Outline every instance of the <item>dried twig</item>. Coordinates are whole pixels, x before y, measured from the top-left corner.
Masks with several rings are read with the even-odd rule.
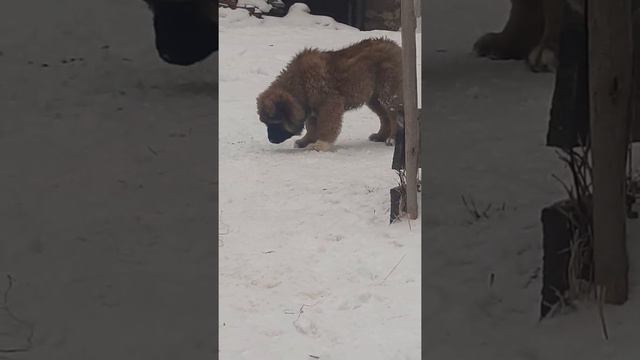
[[[573,199],[573,195],[574,191],[573,188],[569,187],[565,182],[556,175],[554,174],[550,175],[562,186],[571,199]]]
[[[396,170],[398,177],[398,186],[395,188],[398,193],[399,191],[399,198],[395,198],[392,193],[391,205],[391,209],[390,209],[392,216],[390,223],[394,223],[401,218],[406,211],[406,181],[405,175],[403,170]],[[411,226],[409,223],[409,227]]]
[[[569,204],[573,208],[569,211],[561,210],[569,221],[573,236],[568,249],[570,256],[567,272],[569,284],[568,296],[570,301],[582,298],[592,290],[593,282],[592,231],[591,199],[592,195],[592,169],[590,163],[590,147],[588,143],[579,150],[569,149],[563,149],[562,153],[558,153],[559,158],[568,166],[571,172],[574,187],[569,187],[555,175],[552,176],[562,184],[569,198]]]
[[[147,146],[147,148],[153,155],[157,157],[158,156],[158,152],[151,147],[152,146]]]
[[[382,281],[381,284],[385,282],[389,277],[392,273],[399,265],[403,260],[405,258],[406,254],[404,254],[400,259],[389,272]]]
[[[317,302],[311,305],[307,304],[302,304],[300,308],[297,313],[298,315],[295,320],[292,321],[292,323],[295,327],[297,321],[299,320],[301,316],[304,312],[304,308],[307,307],[312,307],[318,304],[320,301]],[[288,312],[290,313],[284,312],[287,314],[296,314],[294,313]]]
[[[476,221],[479,220],[484,219],[488,220],[490,218],[490,214],[493,207],[493,203],[489,203],[483,210],[479,210],[478,207],[473,198],[468,199],[463,195],[461,195],[461,199],[466,209],[472,216]],[[503,202],[501,207],[494,211],[494,213],[498,211],[504,211],[506,208],[506,204]]]
[[[303,310],[305,306],[310,306],[306,304],[302,304],[298,312],[298,316],[297,317],[294,321],[294,324],[298,319],[299,321],[299,319],[304,311],[305,310]]]

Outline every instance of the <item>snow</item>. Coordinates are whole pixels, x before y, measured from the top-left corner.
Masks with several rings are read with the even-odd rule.
[[[310,14],[310,9],[307,4],[299,3],[295,3],[289,9],[288,13],[283,17],[265,16],[261,19],[251,16],[248,11],[238,9],[234,10],[229,8],[219,8],[220,28],[221,32],[231,28],[236,30],[233,26],[243,27],[250,26],[262,25],[262,27],[272,27],[289,29],[310,28],[323,28],[348,31],[346,30],[358,31],[356,28],[336,22],[333,18],[326,16],[314,15]]]
[[[320,26],[341,30],[342,29],[350,29],[356,30],[356,29],[337,22],[332,17],[317,15],[312,15],[309,6],[303,3],[295,3],[290,7],[288,12],[282,19],[281,24],[289,26],[301,27]]]
[[[382,31],[362,32],[324,17],[309,15],[300,3],[284,18],[265,17],[263,21],[246,17],[241,10],[221,9],[220,16],[219,200],[220,248],[219,278],[220,282],[220,359],[311,359],[310,354],[321,359],[420,359],[420,221],[402,221],[389,226],[389,190],[398,184],[397,174],[390,169],[393,148],[367,140],[368,134],[377,131],[379,121],[372,112],[365,108],[345,114],[343,131],[337,141],[335,152],[321,153],[292,148],[294,138],[276,146],[268,142],[265,126],[257,119],[255,100],[296,53],[306,47],[336,49],[369,37],[386,36],[400,43],[400,33]]]
[[[4,296],[10,274],[14,280],[8,298],[11,313],[36,327],[29,352],[0,354],[0,358],[13,360],[112,359],[214,359],[217,352],[212,340],[217,326],[214,321],[215,279],[214,239],[216,190],[215,147],[217,108],[216,56],[188,68],[163,63],[155,50],[152,17],[144,1],[118,0],[35,0],[3,2],[0,18],[0,198],[0,291]],[[0,299],[0,350],[27,345],[28,325],[14,321]]]
[[[531,74],[522,62],[479,59],[471,54],[472,43],[484,32],[500,30],[508,15],[509,1],[491,3],[468,0],[436,0],[430,2],[423,16],[424,31],[423,64],[426,157],[423,161],[424,219],[422,230],[426,257],[422,258],[425,276],[422,297],[425,303],[423,357],[429,359],[631,359],[640,349],[637,338],[640,315],[637,293],[640,288],[638,262],[640,251],[637,243],[640,233],[638,220],[629,220],[630,300],[624,307],[606,306],[605,312],[610,338],[604,341],[596,309],[589,303],[581,303],[577,312],[538,322],[542,231],[540,217],[542,208],[566,197],[561,185],[551,177],[553,173],[568,181],[569,171],[557,157],[554,149],[544,146],[554,78],[552,74]],[[505,203],[505,210],[492,212],[488,220],[474,221],[460,199],[462,195],[474,199],[480,209],[492,204],[494,209]],[[637,146],[634,155],[635,169],[640,165]],[[493,286],[489,286],[490,274],[494,274]]]
[[[292,140],[279,145],[270,145],[255,112],[255,96],[269,84],[294,53],[306,46],[335,49],[367,37],[384,35],[400,42],[400,33],[378,31],[366,32],[309,22],[306,27],[294,26],[285,19],[254,20],[230,11],[221,12],[220,95],[220,359],[307,359],[311,355],[324,359],[596,359],[629,360],[640,350],[637,337],[640,314],[637,294],[640,287],[637,261],[640,257],[638,220],[629,220],[630,299],[625,306],[604,306],[610,340],[604,341],[596,308],[589,302],[578,303],[578,310],[538,323],[542,232],[540,218],[541,209],[567,196],[552,174],[568,181],[569,173],[552,148],[544,146],[554,76],[531,73],[522,62],[479,59],[471,53],[472,44],[483,32],[500,30],[509,13],[509,0],[491,3],[468,0],[433,0],[424,11],[425,45],[421,50],[425,83],[424,118],[425,169],[423,222],[387,224],[388,189],[396,185],[395,175],[389,168],[392,150],[365,140],[377,122],[367,109],[347,113],[335,153],[319,153],[292,149]],[[488,219],[475,221],[461,199],[462,195],[482,209],[492,204]],[[635,146],[633,158],[637,170],[640,157]],[[420,345],[421,324],[425,341]]]
[[[237,6],[243,6],[248,7],[252,6],[257,8],[264,13],[268,13],[272,8],[273,7],[264,0],[238,0]]]

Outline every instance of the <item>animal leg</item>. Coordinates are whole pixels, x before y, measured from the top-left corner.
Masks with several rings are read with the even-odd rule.
[[[478,39],[474,45],[474,50],[480,57],[487,57],[491,59],[523,59],[527,57],[532,49],[539,41],[542,35],[544,28],[544,19],[542,3],[543,0],[511,0],[511,8],[509,18],[505,26],[501,32],[497,33],[488,33]],[[552,0],[550,1],[563,2],[562,0]]]
[[[342,117],[344,113],[344,105],[342,101],[334,99],[328,101],[317,109],[317,120],[316,124],[317,136],[317,140],[307,147],[317,151],[328,151],[337,138],[341,130],[342,121]]]
[[[380,123],[380,127],[377,133],[372,133],[369,137],[369,141],[380,142],[384,142],[390,137],[391,131],[391,121],[388,110],[382,105],[378,99],[372,98],[366,105],[379,117]]]
[[[562,27],[563,13],[565,1],[551,0],[539,0],[542,2],[544,15],[544,31],[540,40],[536,47],[530,53],[526,60],[533,72],[553,72],[557,67],[557,58],[559,39]]]
[[[295,141],[294,146],[296,148],[303,148],[307,147],[311,143],[317,142],[318,138],[317,120],[315,117],[311,117],[305,122],[306,129],[306,133],[302,138]]]

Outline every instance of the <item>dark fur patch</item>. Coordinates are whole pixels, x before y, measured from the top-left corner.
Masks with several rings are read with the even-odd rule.
[[[279,144],[285,141],[295,135],[287,131],[284,127],[282,123],[275,123],[273,124],[267,124],[268,138],[270,142],[275,144]]]
[[[159,55],[165,62],[176,65],[188,66],[203,60],[218,49],[218,28],[217,19],[212,18],[211,14],[207,13],[202,0],[186,0],[181,2],[161,0],[145,0],[149,5],[154,15],[153,21],[155,33],[155,44]]]

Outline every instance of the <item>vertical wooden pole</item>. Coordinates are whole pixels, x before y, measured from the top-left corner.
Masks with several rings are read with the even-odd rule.
[[[405,134],[405,158],[406,180],[407,212],[410,219],[416,219],[418,215],[417,192],[417,175],[419,144],[419,132],[417,116],[417,90],[416,67],[416,45],[415,41],[416,21],[413,0],[402,0],[401,5],[401,28],[403,55],[403,91]]]
[[[593,213],[595,280],[596,284],[605,288],[605,302],[613,304],[622,304],[628,299],[628,261],[626,247],[625,180],[626,153],[629,137],[629,119],[632,72],[631,7],[630,0],[588,0],[589,67],[590,121],[593,170]]]

